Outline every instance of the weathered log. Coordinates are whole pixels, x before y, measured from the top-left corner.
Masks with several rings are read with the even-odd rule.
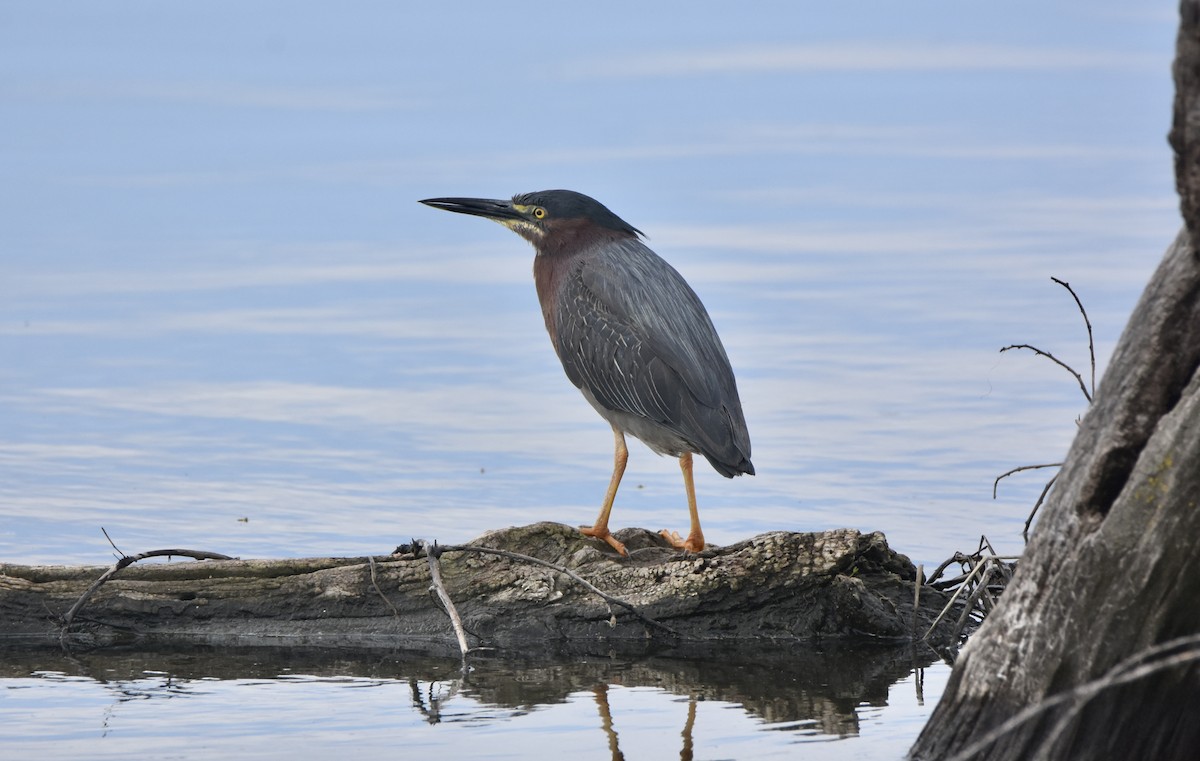
[[[1090,409],[1084,418],[1015,576],[996,609],[964,649],[942,698],[910,754],[918,759],[1200,759],[1200,723],[1194,719],[1200,700],[1200,499],[1200,261],[1188,231],[1200,229],[1200,0],[1184,0],[1175,73],[1178,91],[1171,141],[1177,152],[1177,176],[1186,223],[1145,290],[1119,342]]]
[[[541,523],[492,532],[440,557],[445,586],[462,617],[472,645],[524,650],[569,641],[599,641],[636,646],[722,640],[807,640],[836,637],[907,639],[914,628],[914,566],[889,548],[883,535],[846,529],[817,533],[772,533],[695,555],[681,554],[664,546],[657,534],[634,528],[620,532],[632,556],[623,560],[573,529],[559,524]],[[127,642],[223,645],[270,643],[424,648],[444,652],[454,643],[446,614],[431,595],[428,560],[411,554],[376,557],[179,562],[132,565],[103,585],[72,622],[68,642],[103,645]],[[105,568],[0,565],[0,631],[32,641],[58,641],[63,615]],[[473,546],[521,552],[570,569],[604,591],[635,606],[638,616],[608,603],[558,571],[468,549]],[[919,632],[929,626],[946,600],[946,595],[924,589],[915,620]]]

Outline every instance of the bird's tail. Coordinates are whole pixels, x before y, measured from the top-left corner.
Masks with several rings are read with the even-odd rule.
[[[706,453],[702,453],[714,469],[723,476],[727,478],[731,478],[742,475],[755,475],[755,470],[753,465],[748,458],[742,457],[735,463],[724,462]]]

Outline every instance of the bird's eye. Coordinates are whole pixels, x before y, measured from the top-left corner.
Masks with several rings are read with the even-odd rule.
[[[548,215],[545,209],[541,207],[535,207],[532,212],[534,218],[539,220],[543,219]]]

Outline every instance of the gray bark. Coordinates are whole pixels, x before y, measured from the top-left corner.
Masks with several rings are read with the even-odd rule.
[[[713,641],[808,640],[833,637],[908,638],[915,627],[923,633],[945,603],[946,596],[926,589],[914,622],[914,567],[907,558],[892,551],[881,533],[864,534],[848,529],[806,534],[778,532],[690,556],[666,549],[656,534],[632,528],[619,532],[633,556],[623,560],[570,527],[545,523],[488,533],[471,544],[523,553],[569,568],[599,588],[634,605],[641,614],[673,630],[673,634],[608,603],[559,572],[524,562],[467,552],[445,552],[440,561],[446,588],[462,617],[473,647],[483,645],[521,652],[579,640],[635,648]],[[405,647],[445,652],[455,647],[447,616],[430,594],[430,571],[426,557],[190,561],[132,565],[103,585],[77,617],[68,642],[103,645],[125,642],[221,645],[277,643],[371,647]],[[34,642],[57,641],[62,615],[106,568],[0,566],[0,631]]]
[[[1091,407],[1084,418],[1036,530],[1001,601],[963,651],[945,693],[912,751],[913,758],[1059,759],[1200,759],[1200,723],[1195,720],[1200,698],[1199,640],[1174,651],[1176,663],[1126,660],[1138,653],[1200,632],[1200,316],[1200,262],[1187,229],[1200,230],[1200,92],[1199,2],[1184,0],[1175,73],[1179,92],[1171,141],[1177,152],[1177,175],[1187,227],[1175,240],[1146,288],[1120,340]],[[1005,725],[1015,717],[1029,720]]]

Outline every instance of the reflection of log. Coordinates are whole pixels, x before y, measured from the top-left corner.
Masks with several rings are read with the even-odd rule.
[[[805,728],[835,736],[858,735],[860,707],[887,705],[890,687],[929,660],[915,661],[908,644],[838,645],[830,643],[789,647],[766,643],[711,644],[687,647],[670,655],[612,656],[606,644],[573,643],[554,656],[475,658],[465,679],[452,641],[446,650],[450,658],[394,651],[293,647],[132,649],[110,648],[84,653],[64,653],[60,648],[7,650],[0,638],[0,678],[24,678],[36,672],[94,679],[108,687],[116,700],[177,693],[202,680],[271,680],[282,674],[411,682],[412,708],[436,723],[441,710],[461,696],[496,709],[482,712],[489,717],[509,717],[528,713],[536,707],[559,704],[598,686],[659,688],[668,694],[739,705],[752,718],[772,725]],[[617,710],[611,719],[618,733],[631,719]],[[462,705],[450,712],[463,713]]]
[[[806,534],[777,532],[696,555],[682,555],[665,548],[654,533],[629,528],[621,533],[633,557],[621,560],[566,525],[543,523],[492,532],[475,541],[478,545],[520,552],[568,567],[602,589],[633,604],[643,614],[679,633],[678,639],[597,597],[559,572],[491,555],[447,551],[440,560],[445,584],[475,645],[520,648],[569,640],[595,640],[644,646],[646,642],[763,639],[795,640],[854,635],[904,639],[912,630],[914,569],[908,559],[891,551],[882,535],[843,530]],[[125,641],[216,644],[276,642],[373,646],[420,645],[438,650],[453,642],[446,615],[429,594],[430,578],[426,559],[403,555],[375,558],[204,561],[130,566],[98,590],[74,620],[69,641],[107,644]],[[58,639],[58,620],[103,568],[0,566],[0,631],[29,638]],[[916,617],[921,632],[935,618],[946,597],[927,589]]]
[[[1014,578],[997,607],[964,650],[943,697],[911,753],[920,759],[1200,759],[1200,723],[1195,720],[1200,698],[1200,492],[1200,260],[1185,229],[1169,249],[1129,321]],[[1188,230],[1200,230],[1200,0],[1184,0],[1175,73],[1179,90],[1172,141]]]

